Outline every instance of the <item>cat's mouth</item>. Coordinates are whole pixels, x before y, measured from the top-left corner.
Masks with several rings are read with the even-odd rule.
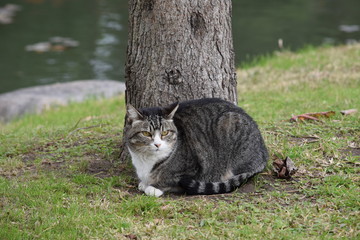
[[[151,152],[160,152],[161,150],[162,149],[156,148],[151,147],[149,150]]]

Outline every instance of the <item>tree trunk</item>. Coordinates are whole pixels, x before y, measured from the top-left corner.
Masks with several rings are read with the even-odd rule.
[[[136,107],[163,106],[173,102],[178,101],[208,97],[218,97],[236,103],[237,99],[233,44],[231,26],[231,14],[232,4],[230,0],[129,0],[129,34],[126,67],[126,102]]]

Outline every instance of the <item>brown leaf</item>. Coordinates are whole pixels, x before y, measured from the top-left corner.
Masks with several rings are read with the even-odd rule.
[[[358,110],[356,109],[347,109],[349,110],[344,110],[340,112],[342,115],[348,115],[356,113]]]
[[[315,117],[313,117],[309,115],[305,114],[300,114],[302,115],[293,116],[290,120],[291,122],[295,122],[299,120],[303,121],[306,120],[311,120],[318,121],[319,119]]]
[[[295,122],[299,120],[303,121],[306,120],[312,120],[317,121],[320,119],[318,118],[324,117],[328,118],[336,114],[335,113],[334,111],[326,111],[328,112],[324,112],[308,113],[302,114],[294,116],[290,119],[290,121]]]
[[[295,166],[293,161],[288,157],[287,156],[284,160],[278,159],[276,159],[273,163],[273,170],[279,178],[286,179],[291,179],[291,176],[295,174],[297,170],[297,169]]]
[[[124,236],[129,239],[136,240],[138,239],[136,235],[132,234],[129,234]]]
[[[312,116],[317,118],[324,117],[328,118],[335,115],[335,111],[329,111],[325,112],[311,113],[308,113],[308,115]]]
[[[280,169],[281,169],[284,164],[284,161],[280,159],[276,159],[275,161],[274,159],[273,165],[275,168]]]
[[[278,172],[278,177],[281,178],[285,178],[286,179],[287,178],[286,175],[287,170],[286,167],[282,167],[279,173]]]

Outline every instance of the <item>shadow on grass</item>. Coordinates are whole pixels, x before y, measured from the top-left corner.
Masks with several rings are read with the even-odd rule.
[[[16,178],[24,175],[29,176],[33,176],[42,173],[54,173],[62,177],[68,177],[74,174],[87,174],[99,178],[104,178],[119,177],[123,184],[113,187],[121,191],[125,191],[133,195],[142,194],[137,188],[138,181],[134,170],[129,159],[125,162],[121,162],[119,158],[121,150],[121,144],[117,143],[107,146],[108,148],[117,149],[106,155],[98,151],[80,150],[82,151],[74,151],[74,148],[86,144],[88,139],[82,139],[78,141],[66,142],[65,143],[61,140],[57,142],[50,142],[36,148],[21,156],[22,165],[7,171],[0,168],[0,175],[9,178]],[[252,178],[246,183],[235,191],[235,193],[256,195],[274,191],[295,194],[301,193],[301,190],[296,182],[309,176],[306,171],[297,173],[292,180],[279,179],[269,168],[265,171]],[[171,194],[166,194],[167,197],[174,199],[184,198],[185,199],[203,198],[212,199],[226,199],[230,197],[232,193],[226,194],[203,196],[190,196]],[[318,139],[308,137],[300,138],[293,137],[289,140],[299,143],[310,143]],[[341,151],[345,155],[359,156],[360,152],[358,148],[351,148]],[[273,155],[270,159],[277,158]],[[101,139],[96,140],[101,142]]]

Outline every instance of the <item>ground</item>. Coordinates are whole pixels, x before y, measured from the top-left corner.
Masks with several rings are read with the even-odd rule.
[[[360,121],[358,112],[351,115],[341,115],[339,111],[360,107],[360,45],[307,49],[299,53],[279,52],[276,56],[264,58],[249,66],[245,66],[238,72],[239,90],[239,104],[257,121],[270,153],[268,168],[233,193],[209,196],[189,196],[169,194],[161,198],[148,197],[137,190],[137,180],[130,162],[119,162],[125,106],[123,97],[97,101],[93,100],[51,110],[39,116],[30,115],[6,125],[0,125],[0,239],[232,239],[335,239],[339,238],[358,239],[360,231],[359,177]],[[274,172],[272,162],[290,157],[298,169],[291,179],[279,179]],[[304,113],[334,111],[335,115],[315,121],[290,122],[290,118]]]

